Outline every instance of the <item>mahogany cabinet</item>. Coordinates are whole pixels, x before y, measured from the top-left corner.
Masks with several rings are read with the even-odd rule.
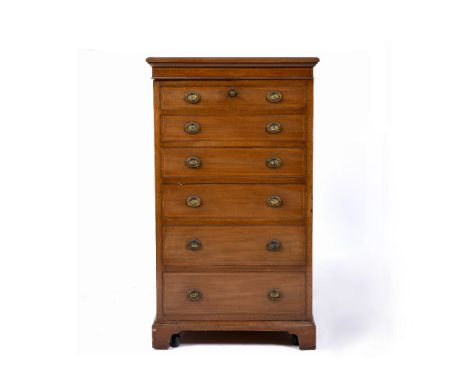
[[[291,341],[303,349],[315,349],[315,326],[312,313],[312,230],[313,128],[313,69],[319,58],[147,58],[152,70],[154,98],[155,174],[156,188],[156,252],[157,314],[153,326],[153,347],[159,350],[178,345],[181,331],[278,331],[291,333]]]

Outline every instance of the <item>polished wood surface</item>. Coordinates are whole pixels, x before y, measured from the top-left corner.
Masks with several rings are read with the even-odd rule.
[[[215,85],[210,82],[197,83],[193,82],[190,86],[182,85],[176,81],[168,81],[162,88],[160,93],[161,103],[161,107],[163,111],[175,110],[184,112],[196,112],[197,110],[210,109],[210,113],[215,109],[223,109],[240,111],[245,110],[250,110],[258,114],[258,109],[262,109],[266,112],[273,112],[281,108],[300,109],[305,107],[306,99],[306,88],[303,81],[296,84],[287,83],[287,84],[276,81],[253,81],[249,83],[242,83],[234,81],[228,81]],[[283,95],[281,101],[273,103],[267,100],[267,95],[271,92],[279,92]],[[195,92],[200,95],[200,100],[196,103],[190,103],[185,100],[186,93]],[[229,90],[236,90],[237,95],[233,97],[229,97]]]
[[[216,177],[220,175],[227,177],[264,177],[268,178],[285,177],[305,177],[305,153],[303,149],[291,148],[249,148],[168,148],[161,150],[162,166],[162,171],[163,177],[195,176],[202,177]],[[188,158],[196,158],[200,163],[199,167],[195,168],[188,167],[186,162]],[[276,168],[268,168],[268,159],[278,158],[282,163]]]
[[[240,320],[224,320],[202,321],[193,320],[187,321],[177,321],[175,320],[167,322],[163,320],[157,321],[153,324],[153,348],[158,349],[168,349],[171,335],[185,331],[214,332],[223,332],[227,331],[234,332],[238,331],[249,332],[263,331],[264,332],[287,332],[298,336],[299,342],[299,348],[302,350],[312,350],[316,348],[316,328],[313,320],[290,320],[286,321],[280,320],[261,320],[251,321],[239,319]]]
[[[145,60],[152,66],[185,67],[195,67],[199,66],[206,67],[221,67],[225,66],[230,67],[243,67],[247,66],[260,67],[314,67],[320,60],[316,57],[150,57]]]
[[[253,79],[268,79],[287,78],[302,79],[311,78],[312,72],[310,68],[303,67],[291,68],[240,68],[236,67],[222,68],[197,68],[176,68],[154,67],[153,70],[153,79],[177,79],[182,78],[187,79],[189,78],[204,79],[240,78],[238,77]]]
[[[305,265],[305,231],[304,226],[205,226],[198,227],[186,226],[165,226],[163,230],[163,252],[165,265],[182,266],[217,266],[238,265],[242,266],[287,265]],[[282,244],[278,250],[272,251],[267,249],[267,243],[271,240],[278,240]],[[187,248],[187,242],[194,239],[199,240],[201,244],[200,248],[194,251]]]
[[[146,60],[152,67],[152,78],[158,80],[181,79],[237,79],[241,78],[248,79],[276,79],[280,78],[287,79],[311,79],[313,76],[313,67],[319,62],[319,58],[225,58],[206,58],[201,57],[197,58],[167,58],[151,57]]]
[[[162,117],[161,124],[161,140],[163,145],[171,141],[175,144],[179,144],[185,141],[189,144],[192,145],[199,141],[208,141],[204,144],[227,144],[244,146],[251,140],[259,140],[258,144],[263,145],[272,142],[280,146],[286,141],[298,142],[300,145],[305,139],[305,119],[303,115],[255,115],[245,116],[219,115],[215,116],[211,115],[195,115],[191,114],[186,116],[182,115],[166,115]],[[198,123],[200,131],[194,134],[188,134],[185,130],[185,126],[192,122]],[[274,122],[278,123],[281,129],[279,133],[271,134],[267,132],[267,125]]]
[[[313,68],[319,60],[312,58],[148,58],[147,62],[152,66],[154,98],[156,201],[156,257],[157,313],[153,328],[153,348],[166,349],[172,335],[185,331],[279,331],[297,335],[300,349],[315,349],[315,325],[312,314],[312,170]],[[272,92],[280,92],[279,102],[270,102],[267,95]],[[268,131],[267,125],[277,122],[282,128]],[[196,206],[187,206],[187,199],[194,199]],[[271,198],[282,201],[276,208]],[[187,97],[188,92],[196,92],[192,97]]]
[[[164,218],[176,218],[180,219],[193,218],[199,219],[201,224],[203,219],[213,218],[224,219],[279,219],[300,219],[305,217],[305,189],[303,185],[290,184],[280,185],[226,185],[204,184],[200,185],[162,185],[162,210]],[[273,196],[279,196],[284,203],[279,207],[268,207],[267,200]],[[191,196],[198,196],[201,200],[201,206],[196,208],[187,206],[186,201]]]
[[[243,272],[245,273],[214,273],[210,274],[202,273],[165,273],[163,277],[164,281],[164,314],[182,314],[199,315],[202,320],[210,319],[210,315],[225,315],[229,316],[243,314],[284,315],[289,314],[305,316],[305,273],[273,273]],[[192,289],[198,289],[203,296],[197,301],[190,301],[187,297],[187,292]],[[276,302],[268,298],[268,292],[273,289],[277,289],[281,295]]]

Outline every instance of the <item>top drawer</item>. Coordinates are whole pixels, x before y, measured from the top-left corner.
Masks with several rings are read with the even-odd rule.
[[[284,109],[301,110],[306,107],[306,87],[304,81],[288,81],[287,83],[279,81],[232,81],[215,82],[215,83],[195,81],[181,82],[169,82],[161,84],[160,97],[160,105],[162,110],[173,110],[196,111],[217,109],[231,111],[241,111],[252,110],[257,113],[261,111],[270,112]]]

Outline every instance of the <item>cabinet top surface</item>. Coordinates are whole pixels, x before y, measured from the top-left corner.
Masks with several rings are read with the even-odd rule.
[[[247,67],[252,66],[269,66],[286,67],[291,66],[298,67],[313,67],[319,62],[319,58],[315,57],[150,57],[145,60],[152,66],[194,66],[201,67],[205,66],[210,67],[214,67],[218,66],[227,67],[231,66],[236,67],[243,66]]]

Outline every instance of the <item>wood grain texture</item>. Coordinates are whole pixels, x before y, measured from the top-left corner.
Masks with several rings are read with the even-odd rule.
[[[221,175],[227,177],[265,177],[269,178],[284,177],[301,177],[305,176],[305,153],[303,149],[289,148],[252,148],[250,149],[242,148],[168,148],[161,151],[162,167],[162,173],[163,177],[189,177],[193,176],[202,177],[215,177]],[[190,158],[196,158],[201,162],[200,167],[196,168],[191,168],[186,165],[186,160]],[[272,158],[277,158],[281,160],[281,165],[277,168],[271,168],[267,166],[267,160]]]
[[[219,331],[237,330],[252,331],[284,331],[298,336],[300,349],[315,349],[316,331],[312,313],[312,285],[313,93],[313,68],[319,60],[311,58],[148,58],[154,78],[156,209],[156,257],[157,313],[153,328],[153,348],[167,349],[171,335],[184,330]],[[187,300],[187,288],[201,288],[203,298],[196,302]],[[188,91],[197,91],[201,96],[200,102],[191,105],[183,99]],[[267,288],[278,288],[283,292],[281,300],[271,301],[266,295]],[[202,166],[193,170],[184,165],[188,156],[200,158]],[[275,253],[266,249],[266,242],[272,239],[280,240],[283,246]],[[283,97],[279,103],[267,102],[266,95],[269,91],[280,91]],[[266,125],[271,122],[280,122],[282,128],[279,134],[267,134]],[[267,168],[265,159],[279,156],[283,163],[276,169]],[[194,195],[200,197],[203,203],[197,208],[187,207],[186,198]],[[269,207],[265,201],[273,195],[279,196],[284,204],[278,208]],[[187,122],[197,122],[201,128],[196,134],[188,134],[184,129]],[[187,240],[199,239],[202,245],[197,252],[186,249]],[[229,95],[229,89],[233,89],[238,93]]]
[[[307,319],[313,320],[312,305],[313,276],[312,269],[312,250],[313,196],[313,80],[309,80],[307,88],[307,103],[306,118],[307,126],[306,130],[307,134],[307,162],[306,160],[307,165],[306,192],[306,203],[305,207],[306,217],[306,226],[308,227],[306,231],[306,245],[307,249],[306,264],[307,269],[306,276],[306,305]],[[313,344],[312,341],[311,336],[307,336],[307,348],[315,348],[315,326],[313,332]]]
[[[152,66],[169,67],[176,67],[180,66],[185,67],[314,67],[320,60],[316,57],[241,57],[149,57],[145,60]]]
[[[264,141],[273,142],[282,145],[284,141],[304,142],[306,138],[305,127],[305,119],[303,115],[254,115],[248,116],[227,114],[218,116],[208,115],[166,115],[162,117],[161,124],[161,140],[163,144],[169,141],[174,141],[180,144],[184,141],[191,145],[195,144],[198,141],[207,141],[216,144],[224,143],[227,144],[244,146],[252,140],[258,140],[259,145],[266,144]],[[200,132],[193,134],[188,134],[184,128],[189,122],[196,122],[200,127]],[[269,134],[266,129],[267,125],[274,122],[279,123],[281,127],[281,132],[274,134]]]
[[[305,79],[312,77],[312,69],[309,67],[288,67],[274,68],[270,67],[266,68],[250,67],[251,68],[231,67],[181,67],[179,64],[179,67],[152,67],[152,79],[165,79],[169,80],[194,78],[199,79],[234,79],[238,78],[251,79],[276,79],[280,78]]]
[[[305,315],[305,273],[290,273],[265,273],[245,272],[232,274],[226,273],[211,274],[203,273],[164,273],[164,314],[180,314],[201,315],[200,319],[204,319],[211,315],[244,315],[253,314],[274,315],[283,314]],[[187,292],[192,289],[200,290],[202,297],[197,301],[190,301],[187,297]],[[270,289],[277,289],[281,295],[277,301],[272,301],[267,295]]]
[[[182,83],[175,81],[165,81],[164,87],[161,88],[160,94],[162,111],[175,111],[189,113],[196,113],[202,110],[210,110],[217,109],[237,113],[247,110],[251,110],[257,113],[261,112],[270,113],[283,108],[287,108],[291,110],[301,110],[305,107],[306,101],[306,88],[303,81],[299,81],[295,84],[275,81],[252,81],[248,83],[233,81],[222,81],[217,84],[210,82],[196,82]],[[267,94],[274,91],[281,92],[282,98],[280,102],[272,103],[267,101]],[[190,92],[196,92],[200,94],[200,101],[197,103],[188,103],[185,99],[185,95]],[[230,89],[234,89],[238,94],[234,97],[230,97],[228,93]]]
[[[245,266],[286,265],[305,265],[305,226],[299,226],[179,226],[165,226],[163,230],[163,243],[164,265],[183,266],[223,266],[234,265]],[[269,240],[278,240],[282,243],[280,249],[276,251],[267,250],[266,245]],[[195,251],[186,248],[186,243],[194,238],[200,241],[201,247]]]
[[[215,218],[222,219],[278,219],[300,219],[305,217],[305,190],[303,185],[241,185],[222,185],[205,184],[201,185],[162,185],[162,212],[164,218],[176,218],[180,219],[191,218],[200,219],[201,224],[203,219]],[[196,208],[186,206],[186,199],[193,195],[199,197],[202,202],[200,207]],[[266,202],[269,197],[278,195],[283,201],[283,205],[279,207],[269,207]]]
[[[155,185],[155,219],[156,223],[155,227],[156,247],[156,278],[157,298],[156,302],[157,306],[156,319],[160,318],[163,312],[162,299],[162,293],[163,285],[162,280],[163,262],[162,255],[162,185],[160,179],[162,178],[161,174],[160,145],[161,139],[160,137],[161,133],[160,122],[161,116],[160,111],[161,111],[159,95],[160,82],[156,81],[153,81],[153,95],[154,117],[154,141],[155,159],[154,163]]]
[[[175,184],[179,185],[197,184],[201,183],[206,184],[305,184],[307,180],[303,177],[233,177],[220,176],[212,177],[208,177],[191,175],[193,176],[164,177],[160,180],[165,184]]]
[[[313,320],[290,320],[286,321],[278,320],[264,320],[260,321],[254,320],[238,320],[208,321],[160,320],[154,322],[152,327],[153,349],[168,349],[169,345],[169,341],[172,334],[177,334],[183,331],[201,331],[205,332],[218,331],[242,331],[246,332],[265,331],[287,332],[298,336],[299,342],[299,348],[302,350],[311,350],[315,349],[316,337],[316,328]]]

